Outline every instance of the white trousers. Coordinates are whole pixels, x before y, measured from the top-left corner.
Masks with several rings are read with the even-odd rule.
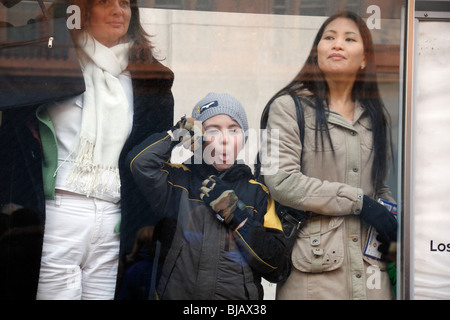
[[[88,198],[84,196],[61,194],[57,194],[55,200],[46,202],[46,220],[39,282],[37,296],[37,300],[109,300],[114,298],[118,264],[119,248],[119,236],[113,231],[120,218],[120,205],[94,198]]]

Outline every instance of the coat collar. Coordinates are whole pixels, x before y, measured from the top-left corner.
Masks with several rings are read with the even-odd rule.
[[[344,117],[335,111],[331,109],[330,110],[328,121],[329,123],[350,129],[350,130],[354,130],[354,125],[359,122],[363,126],[368,129],[372,128],[369,117],[365,114],[365,110],[361,104],[358,100],[355,101],[354,120],[353,124],[349,123]]]
[[[232,182],[242,179],[253,179],[254,177],[252,172],[250,168],[245,164],[236,162],[233,166],[226,170],[220,172],[216,170],[213,166],[204,163],[200,164],[195,164],[187,165],[192,172],[196,175],[203,179],[213,175],[220,177],[223,181]],[[194,163],[192,158],[192,162],[190,163]]]

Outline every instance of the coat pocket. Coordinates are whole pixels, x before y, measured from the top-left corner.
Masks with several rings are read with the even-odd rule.
[[[318,273],[330,271],[337,269],[342,266],[344,259],[344,237],[343,218],[329,217],[316,217],[310,220],[307,225],[298,236],[297,240],[292,252],[292,262],[294,267],[300,271],[311,273]]]

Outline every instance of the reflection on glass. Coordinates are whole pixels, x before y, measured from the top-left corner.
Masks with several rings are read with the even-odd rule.
[[[240,1],[218,0],[172,1],[140,0],[142,26],[152,35],[151,39],[156,48],[155,56],[174,71],[176,80],[173,87],[175,102],[175,120],[190,113],[198,97],[205,96],[209,91],[228,92],[239,98],[247,110],[250,128],[258,131],[261,112],[265,105],[273,95],[293,78],[308,56],[315,34],[327,17],[341,10],[352,10],[365,19],[373,37],[378,84],[381,96],[391,118],[394,164],[399,155],[398,134],[400,91],[400,56],[402,8],[404,1],[378,0],[343,0],[339,1],[325,0],[244,0]],[[8,8],[0,6],[0,37],[5,34],[8,26],[24,25],[40,16],[37,2],[24,0]],[[249,165],[253,165],[258,145],[247,145],[241,156]],[[398,202],[396,172],[400,168],[393,168],[390,172],[388,183],[394,197]],[[275,299],[273,286],[266,286],[266,299]],[[54,1],[46,1],[48,7]]]

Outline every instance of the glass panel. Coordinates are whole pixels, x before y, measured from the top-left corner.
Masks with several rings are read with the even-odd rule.
[[[223,296],[226,299],[243,298],[246,294],[257,298],[260,283],[241,284],[243,279],[253,279],[252,273],[265,276],[268,280],[263,280],[264,300],[275,300],[275,284],[265,268],[279,261],[271,261],[279,251],[262,258],[265,252],[248,234],[235,232],[216,218],[212,208],[199,196],[202,180],[193,179],[199,185],[183,185],[191,182],[185,177],[195,171],[189,162],[192,155],[186,148],[169,149],[154,173],[159,179],[139,181],[129,171],[141,155],[136,149],[143,141],[164,142],[166,132],[184,116],[191,117],[194,107],[213,108],[214,104],[196,105],[209,92],[228,93],[238,99],[245,109],[249,126],[247,142],[237,158],[253,169],[259,149],[265,143],[260,141],[261,116],[267,103],[279,90],[288,85],[305,65],[317,34],[328,17],[342,10],[351,10],[364,19],[373,40],[376,74],[373,74],[382,100],[390,117],[393,153],[385,182],[395,202],[402,203],[398,175],[402,168],[398,167],[401,147],[402,38],[405,1],[369,0],[177,0],[177,1],[139,0],[140,11],[130,10],[132,18],[140,16],[140,22],[153,46],[151,52],[156,60],[138,58],[151,51],[141,37],[134,37],[140,46],[133,46],[132,55],[116,55],[111,60],[123,62],[128,68],[115,73],[113,83],[101,87],[104,91],[98,94],[95,83],[90,81],[95,76],[78,73],[67,65],[73,51],[78,62],[97,61],[97,67],[111,57],[111,38],[116,49],[124,50],[125,45],[115,46],[128,38],[105,32],[95,34],[100,45],[89,47],[88,42],[76,41],[82,45],[77,52],[66,47],[61,52],[66,53],[55,63],[47,62],[56,57],[50,50],[53,43],[57,49],[59,37],[45,37],[45,49],[39,58],[24,56],[15,61],[9,53],[6,55],[6,38],[14,26],[25,25],[41,15],[37,1],[22,1],[9,8],[0,9],[0,75],[8,70],[20,73],[23,92],[34,91],[37,97],[47,92],[37,88],[48,84],[47,77],[60,76],[59,81],[52,85],[53,95],[60,84],[69,91],[65,97],[55,97],[37,104],[2,107],[0,137],[0,192],[2,210],[9,213],[1,217],[11,226],[11,211],[18,209],[11,204],[29,208],[50,226],[56,218],[49,214],[67,197],[74,203],[78,213],[78,198],[73,198],[73,193],[82,194],[83,202],[98,201],[94,206],[109,205],[108,209],[114,208],[123,217],[107,231],[121,238],[118,290],[111,293],[117,297],[125,298],[120,291],[126,282],[128,268],[141,258],[132,250],[138,235],[156,235],[161,222],[166,228],[163,233],[169,240],[161,239],[162,248],[153,241],[149,253],[153,257],[157,251],[160,262],[174,261],[173,270],[183,270],[187,273],[178,279],[190,280],[174,287],[168,277],[167,290],[176,287],[173,296],[196,299],[191,289],[200,275],[195,267],[203,263],[206,269],[214,263],[225,263],[215,270],[229,270],[237,287],[229,288],[216,277],[217,287],[225,289],[215,295],[201,297],[212,300],[225,292],[232,296]],[[344,115],[335,109],[329,117],[329,130],[341,129],[337,137],[347,137],[350,144],[350,131],[359,134],[354,153],[340,148],[346,143],[336,141],[336,155],[342,160],[342,152],[354,159],[355,165],[346,170],[331,169],[338,164],[332,161],[318,168],[318,145],[314,145],[312,138],[304,143],[307,161],[300,173],[295,153],[299,153],[299,138],[283,153],[276,154],[281,159],[292,157],[291,169],[284,167],[286,179],[299,176],[299,180],[280,193],[289,195],[289,190],[297,190],[288,196],[291,205],[309,211],[318,209],[324,224],[344,233],[343,225],[351,226],[356,208],[362,206],[355,195],[364,187],[374,198],[371,172],[356,154],[367,152],[366,159],[373,148],[370,122],[344,123]],[[97,191],[68,187],[78,162],[74,155],[83,152],[75,148],[81,139],[78,132],[94,135],[102,129],[106,140],[103,145],[103,139],[95,142],[111,149],[111,154],[94,159],[101,162],[93,169],[104,168],[115,153],[112,170],[120,175],[121,195],[105,187],[106,197]],[[313,298],[350,298],[354,292],[362,293],[362,298],[381,298],[390,284],[380,283],[379,268],[352,272],[360,276],[344,283],[360,283],[362,290],[316,292]],[[329,260],[336,250],[330,249],[336,243],[323,237],[320,254],[294,264],[293,272],[310,272],[304,268],[328,268]],[[362,251],[367,243],[367,225],[356,220],[359,237],[338,247],[349,253],[349,247],[357,251],[357,257],[363,265]],[[273,185],[255,190],[256,183],[244,184],[249,189],[240,190],[240,197],[247,199],[253,192],[264,195],[262,211],[267,211],[269,201],[266,190],[274,190],[272,197],[281,202],[280,194]],[[86,24],[76,7],[69,11],[66,25],[76,37],[78,29],[89,25],[89,32],[95,32],[94,20]],[[79,297],[72,290],[85,275],[78,272],[78,266],[63,271],[70,278],[65,287],[68,299]],[[318,181],[337,180],[343,190],[341,194],[331,186],[333,208],[323,198],[329,194]],[[251,215],[261,219],[257,223],[276,229],[279,225],[255,211],[256,199],[248,198]],[[55,235],[61,242],[50,244],[50,247],[62,244],[64,248],[73,239],[70,234]],[[145,298],[155,297],[150,293],[151,277],[146,279]],[[37,269],[29,273],[35,286],[31,290],[37,291]],[[91,104],[88,93],[96,92],[96,97],[105,97]],[[247,259],[252,252],[260,255],[250,266]],[[73,217],[60,222],[63,226],[75,225]],[[125,4],[117,1],[94,2],[97,5]],[[92,66],[104,83],[110,78]],[[55,1],[64,10],[58,11],[57,17],[65,14],[64,1]],[[84,95],[74,89],[80,84],[87,85]],[[325,193],[314,194],[313,188],[303,190],[300,186],[312,186]],[[95,113],[93,110],[115,108],[116,112]],[[165,134],[154,141],[149,137],[152,132]],[[246,251],[239,239],[240,235],[252,249]],[[308,199],[316,198],[323,202],[323,209]],[[40,293],[45,298],[52,294],[49,288]],[[289,136],[299,130],[295,125],[289,129]],[[343,261],[342,268],[358,268]],[[93,179],[94,185],[104,188],[99,179]],[[186,260],[183,266],[176,265],[179,257]],[[111,9],[129,12],[127,6]],[[185,221],[178,216],[180,209],[187,218]],[[297,253],[312,248],[296,247]],[[0,279],[5,280],[6,271],[0,271]],[[38,69],[39,74],[31,74],[29,68]],[[361,101],[369,97],[356,93]],[[120,108],[134,104],[134,108],[124,110]],[[266,258],[269,260],[260,266],[257,262]],[[103,59],[94,54],[101,49]],[[319,149],[325,156],[332,151]],[[292,293],[301,299],[303,292]],[[53,10],[52,1],[44,3]],[[14,292],[19,298],[26,292]],[[115,32],[122,26],[116,21]],[[340,204],[349,209],[341,212]],[[42,241],[42,234],[38,234],[37,242]],[[224,246],[217,250],[213,243]],[[344,47],[351,41],[345,37]],[[315,123],[307,123],[314,131]],[[107,122],[116,130],[108,130]],[[201,220],[207,213],[211,219]],[[156,274],[147,266],[148,274]],[[208,249],[207,256],[199,256]],[[92,117],[81,117],[90,112]],[[311,232],[307,223],[305,232]],[[327,220],[325,216],[338,216]],[[162,269],[164,280],[166,265]],[[238,188],[232,178],[233,188]],[[164,180],[169,176],[175,180]]]
[[[446,161],[449,150],[446,144],[437,143],[449,134],[448,123],[448,101],[450,94],[444,80],[447,76],[450,69],[445,62],[450,53],[450,48],[447,41],[450,30],[450,6],[447,1],[447,9],[439,12],[427,11],[427,20],[422,20],[424,16],[415,14],[418,18],[415,45],[417,54],[415,74],[416,97],[414,107],[410,110],[413,114],[412,148],[415,152],[412,158],[411,191],[414,196],[411,202],[412,212],[411,216],[414,226],[411,231],[414,240],[413,259],[414,272],[411,283],[414,299],[423,300],[444,300],[449,298],[448,271],[450,245],[448,240],[448,232],[450,225],[447,215],[446,195],[448,194],[450,173]]]

